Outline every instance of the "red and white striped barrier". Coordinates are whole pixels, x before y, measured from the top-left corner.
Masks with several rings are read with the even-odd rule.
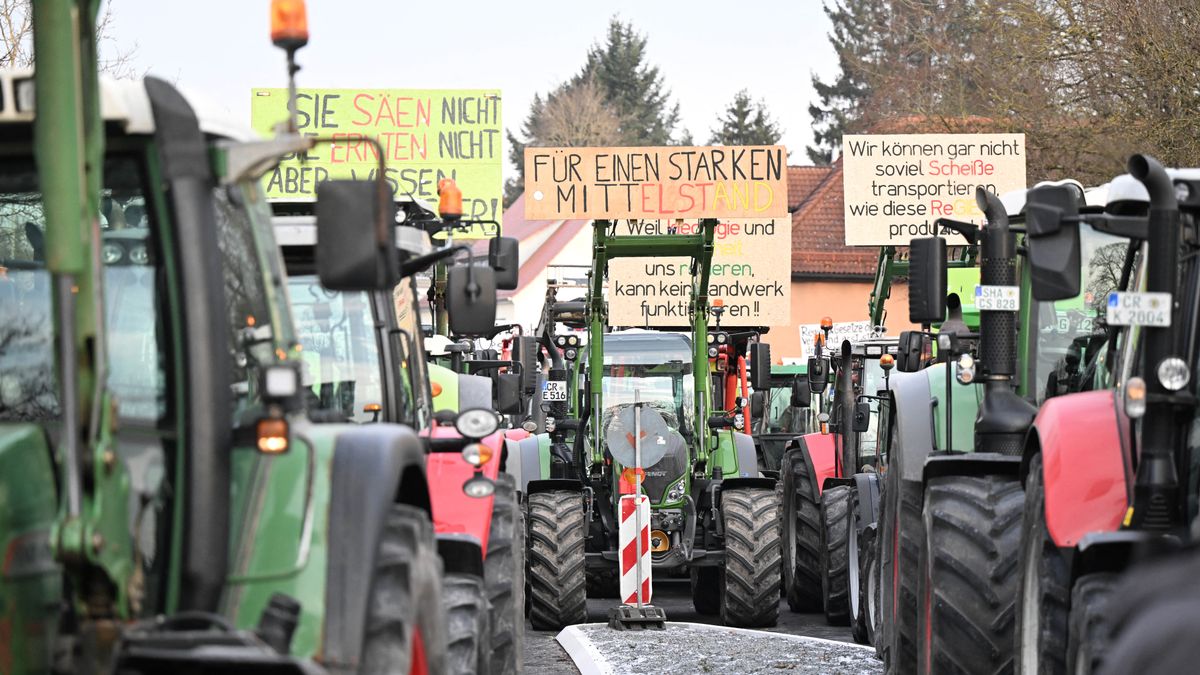
[[[651,571],[652,567],[649,542],[650,522],[650,504],[648,496],[627,494],[620,497],[620,517],[618,545],[620,552],[620,591],[623,603],[631,605],[638,605],[637,589],[640,581],[642,588],[641,603],[649,603],[651,599]],[[639,575],[637,538],[639,521],[640,527],[641,550],[640,580]]]

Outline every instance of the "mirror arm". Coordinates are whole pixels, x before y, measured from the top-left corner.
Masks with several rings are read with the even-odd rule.
[[[470,253],[470,249],[465,245],[455,245],[457,246],[448,247],[414,258],[402,264],[401,269],[401,277],[408,277],[426,270],[431,266],[446,259],[450,258],[463,251]]]
[[[1148,239],[1149,233],[1149,224],[1148,219],[1134,216],[1123,216],[1107,214],[1089,214],[1078,217],[1078,221],[1085,222],[1098,231],[1128,238],[1144,241]]]
[[[946,218],[939,218],[934,221],[935,227],[949,229],[965,237],[971,246],[978,243],[979,230],[979,226],[972,223]]]

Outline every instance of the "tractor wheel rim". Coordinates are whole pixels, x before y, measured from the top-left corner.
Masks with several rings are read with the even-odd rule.
[[[876,620],[878,613],[877,601],[879,570],[878,562],[876,559],[868,570],[867,587],[867,617],[868,625],[873,631],[876,624]]]
[[[1040,599],[1041,593],[1040,584],[1039,563],[1041,542],[1040,537],[1029,537],[1030,541],[1024,557],[1022,592],[1022,609],[1020,619],[1020,652],[1021,672],[1026,673],[1037,673],[1039,661],[1040,617]]]
[[[796,510],[794,489],[791,494],[785,491],[785,515],[783,563],[786,578],[789,582],[794,575],[796,565],[798,541],[796,523]]]
[[[848,591],[852,621],[857,621],[859,616],[859,570],[858,537],[856,531],[856,519],[852,516],[848,525],[849,533],[847,545],[848,569]]]

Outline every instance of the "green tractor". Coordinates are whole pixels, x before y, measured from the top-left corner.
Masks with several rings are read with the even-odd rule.
[[[1088,345],[1087,361],[1096,355],[1096,299],[1108,294],[1104,284],[1120,276],[1099,253],[1115,243],[1123,251],[1128,241],[1116,233],[1083,228],[1086,279],[1070,298],[1046,293],[1057,282],[1040,271],[1038,260],[1053,253],[1046,239],[1024,238],[1024,191],[1001,198],[981,190],[976,197],[988,223],[983,227],[940,221],[979,245],[980,282],[973,295],[980,315],[978,333],[955,314],[956,297],[947,302],[945,239],[914,239],[910,251],[910,321],[926,325],[941,323],[938,331],[903,332],[887,396],[887,430],[881,437],[887,459],[876,545],[881,611],[876,627],[876,644],[889,667],[903,673],[918,667],[927,672],[980,672],[1011,668],[1019,545],[1023,499],[1021,477],[1024,440],[1043,398],[1060,392],[1053,374],[1079,366],[1080,345]],[[1075,182],[1071,198],[1082,205],[1087,195]]]
[[[707,291],[716,220],[702,220],[698,235],[617,236],[612,222],[594,221],[594,254],[587,298],[582,306],[565,305],[559,315],[584,312],[589,335],[572,369],[579,377],[574,385],[551,378],[544,383],[546,392],[568,392],[566,419],[555,420],[552,446],[567,458],[550,477],[528,482],[530,617],[535,629],[552,629],[586,620],[587,577],[612,575],[620,561],[617,540],[619,498],[638,484],[651,503],[650,546],[653,568],[660,573],[679,572],[690,576],[694,604],[700,613],[720,615],[728,626],[769,626],[777,621],[779,589],[779,536],[775,480],[761,475],[752,437],[734,430],[736,412],[715,409],[711,392]],[[692,260],[694,274],[689,332],[632,330],[610,332],[603,290],[609,262],[617,257],[686,256]],[[648,438],[641,472],[635,466],[632,418],[639,412]],[[552,378],[568,372],[554,339],[549,341]],[[749,402],[737,401],[739,410]]]
[[[238,126],[196,114],[191,102],[166,81],[102,82],[96,72],[95,24],[99,2],[49,0],[32,3],[37,73],[3,73],[0,131],[6,138],[0,182],[0,499],[0,543],[8,553],[0,595],[6,637],[4,672],[204,672],[441,671],[445,633],[433,536],[420,438],[397,425],[312,424],[300,387],[301,346],[290,309],[284,275],[259,177],[284,154],[311,149],[313,140],[285,133],[267,142],[234,133]],[[322,187],[318,207],[339,214],[333,233],[318,242],[318,275],[331,289],[372,290],[395,284],[392,228],[381,205],[382,183],[335,182]],[[291,55],[307,38],[294,15],[272,33]]]

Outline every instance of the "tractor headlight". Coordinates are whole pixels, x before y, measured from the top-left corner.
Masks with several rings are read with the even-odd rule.
[[[1170,391],[1179,391],[1186,387],[1190,379],[1190,373],[1186,362],[1181,358],[1171,356],[1160,362],[1157,368],[1157,375],[1162,386]]]
[[[569,348],[565,350],[564,355],[566,359],[571,361],[575,360],[578,354],[577,350],[573,348]]]
[[[477,408],[460,412],[455,421],[455,427],[460,434],[468,438],[483,438],[495,432],[499,427],[499,420],[493,411]]]
[[[709,358],[716,358],[718,351],[717,347],[713,346],[708,348],[708,354]]]
[[[464,447],[461,453],[464,460],[475,467],[479,467],[487,463],[493,457],[493,449],[483,444],[473,443]]]
[[[1144,380],[1139,377],[1132,377],[1125,383],[1123,395],[1125,411],[1127,416],[1132,419],[1136,419],[1140,418],[1145,414],[1146,408],[1146,385]]]
[[[975,377],[975,360],[969,353],[965,353],[959,356],[957,363],[956,376],[959,383],[964,385],[972,383]]]
[[[715,337],[712,333],[708,334],[706,339],[708,344],[713,344],[715,341]]]
[[[579,346],[580,342],[579,336],[574,335],[568,336],[568,344],[575,347]]]
[[[728,337],[726,334],[722,333],[717,335],[717,342],[720,344],[726,344]]]
[[[480,499],[489,497],[495,492],[495,485],[493,481],[478,472],[475,476],[468,480],[463,485],[463,491],[468,497]]]
[[[148,251],[145,245],[138,245],[131,248],[129,255],[131,262],[140,265],[146,265],[149,261],[149,256]]]
[[[121,261],[124,256],[124,250],[119,244],[113,243],[105,243],[102,248],[102,253],[101,257],[104,265],[112,265]]]
[[[556,429],[556,421],[554,417],[548,416],[545,420],[544,426],[547,433],[554,433]]]
[[[684,498],[685,490],[685,481],[681,480],[670,487],[666,495],[665,500],[669,502],[676,502],[681,500]]]

